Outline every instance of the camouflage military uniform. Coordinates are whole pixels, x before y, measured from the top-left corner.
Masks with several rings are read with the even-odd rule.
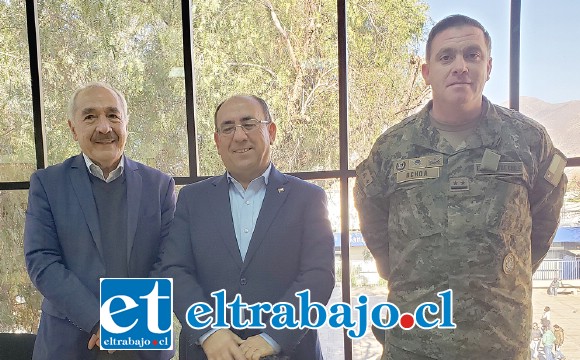
[[[388,300],[398,306],[402,312],[412,312],[422,302],[442,303],[435,293],[449,289],[453,290],[453,318],[458,328],[451,330],[422,330],[416,327],[406,332],[397,327],[388,331],[384,358],[397,360],[430,359],[529,359],[529,330],[531,326],[531,276],[547,252],[557,227],[567,180],[563,172],[566,159],[552,144],[544,128],[539,124],[517,112],[490,103],[484,98],[484,110],[475,131],[466,139],[466,146],[455,150],[429,122],[430,102],[421,112],[404,120],[380,136],[367,159],[358,166],[355,190],[355,202],[358,209],[364,238],[377,263],[379,274],[388,280],[389,288]]]

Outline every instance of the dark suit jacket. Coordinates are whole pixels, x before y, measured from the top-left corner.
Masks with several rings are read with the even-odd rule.
[[[180,344],[180,358],[195,359],[206,359],[203,350],[196,343],[211,327],[195,331],[186,324],[185,317],[188,307],[195,302],[205,302],[214,307],[214,301],[210,294],[214,291],[226,289],[228,302],[232,301],[236,294],[240,294],[244,302],[250,304],[261,302],[281,302],[298,303],[295,293],[305,289],[311,289],[311,300],[326,304],[334,286],[334,250],[333,236],[327,214],[326,195],[321,188],[292,176],[283,174],[272,167],[263,202],[245,259],[241,258],[234,229],[229,198],[227,175],[212,178],[184,187],[180,192],[174,221],[171,227],[169,239],[163,246],[160,263],[156,266],[161,276],[174,278],[174,311],[183,326]],[[316,331],[300,330],[274,330],[265,317],[266,329],[261,330],[272,337],[282,348],[283,354],[302,360],[322,359],[320,348]],[[259,330],[235,331],[244,339],[261,331]]]
[[[99,220],[86,165],[82,154],[68,159],[62,163],[36,172],[31,177],[24,237],[25,260],[28,272],[33,283],[43,295],[41,321],[35,345],[34,359],[94,359],[96,351],[87,351],[87,345],[93,328],[99,320],[99,278],[105,276]],[[125,158],[125,170],[128,207],[127,230],[127,248],[128,272],[130,277],[148,277],[159,251],[159,247],[168,234],[175,208],[174,180],[157,170]],[[148,358],[164,359],[172,356],[167,353],[139,351]]]

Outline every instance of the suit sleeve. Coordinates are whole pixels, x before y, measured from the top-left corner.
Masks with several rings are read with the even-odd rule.
[[[171,225],[174,218],[176,207],[175,183],[173,178],[169,178],[168,185],[164,199],[162,203],[161,214],[161,248],[168,239]]]
[[[186,316],[187,310],[192,304],[192,299],[209,304],[214,302],[205,297],[203,289],[197,280],[193,250],[191,246],[191,239],[190,218],[188,204],[194,200],[186,199],[186,191],[182,190],[178,197],[175,213],[167,238],[162,245],[159,257],[152,273],[153,277],[173,278],[174,297],[173,301],[175,314],[182,325],[182,330],[186,336],[190,345],[197,343],[200,337],[211,329],[211,325],[201,329],[193,329],[187,325]]]
[[[87,288],[83,284],[74,273],[68,270],[64,263],[60,244],[51,208],[46,191],[39,176],[36,172],[31,177],[24,233],[24,247],[26,266],[32,282],[45,298],[61,312],[77,327],[86,332],[90,332],[99,320],[99,299]]]
[[[277,302],[285,302],[293,304],[297,310],[299,299],[294,295],[298,292],[309,289],[312,302],[327,303],[330,297],[335,284],[334,271],[334,240],[330,223],[328,218],[326,194],[321,188],[316,187],[315,193],[308,196],[303,213],[303,226],[302,244],[299,275],[288,289]],[[272,338],[282,349],[286,353],[290,353],[305,335],[309,329],[285,329],[279,330],[272,328],[269,322],[263,332]]]
[[[384,195],[383,185],[380,160],[376,150],[373,149],[370,156],[359,165],[356,170],[356,180],[354,190],[354,199],[355,205],[358,211],[361,231],[364,240],[368,248],[375,260],[378,272],[381,277],[388,280],[389,276],[389,254],[388,231],[389,204],[388,199]]]
[[[535,272],[547,253],[551,245],[559,224],[560,214],[564,199],[567,182],[567,178],[563,171],[566,164],[566,158],[558,149],[554,148],[551,141],[545,132],[544,139],[540,142],[541,146],[538,158],[538,171],[530,195],[530,202],[532,217],[531,252],[532,252],[532,272]]]

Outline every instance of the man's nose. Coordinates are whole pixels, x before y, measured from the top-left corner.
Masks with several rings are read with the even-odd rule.
[[[245,131],[242,126],[239,125],[235,127],[233,137],[235,141],[242,141],[248,138],[248,137]]]
[[[103,116],[99,116],[97,125],[96,130],[101,133],[105,134],[111,131],[112,129],[109,121],[106,116],[102,115]]]
[[[455,74],[459,74],[463,73],[468,72],[467,62],[465,60],[462,56],[457,56],[454,62],[453,63],[453,71]]]

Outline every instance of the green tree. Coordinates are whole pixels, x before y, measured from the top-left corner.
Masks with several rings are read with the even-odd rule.
[[[219,102],[236,93],[249,93],[264,97],[270,105],[279,129],[274,154],[276,165],[284,171],[328,170],[338,168],[338,83],[336,2],[328,0],[208,0],[194,2],[192,9],[194,49],[196,120],[201,174],[214,175],[224,171],[213,144],[213,112]],[[79,152],[66,123],[68,97],[77,86],[90,81],[105,81],[125,92],[129,105],[129,126],[128,155],[175,176],[188,176],[184,78],[174,76],[183,65],[181,2],[173,0],[134,0],[130,1],[38,0],[44,110],[49,164],[55,164]],[[427,93],[418,73],[421,61],[416,52],[426,18],[426,6],[417,0],[357,0],[348,2],[348,19],[350,91],[349,96],[351,166],[359,162],[380,132],[404,116],[421,102]],[[13,167],[11,177],[23,171],[13,163],[34,164],[30,91],[27,52],[22,47],[26,42],[23,2],[0,0],[1,77],[0,94],[0,180],[7,180],[6,162]],[[1,191],[0,196],[0,246],[2,251],[0,285],[0,324],[4,330],[34,330],[37,325],[41,297],[28,281],[22,256],[22,238],[26,201],[25,192]]]

